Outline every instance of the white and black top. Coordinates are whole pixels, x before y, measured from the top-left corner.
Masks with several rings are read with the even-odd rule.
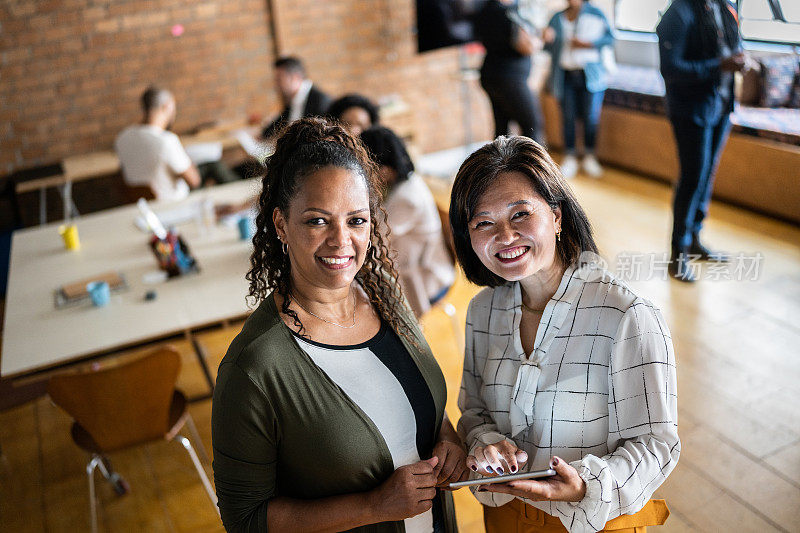
[[[434,443],[435,407],[430,391],[421,373],[396,333],[386,323],[382,323],[380,330],[373,338],[361,344],[340,346],[323,344],[295,335],[298,345],[329,378],[371,419],[385,440],[396,468],[417,462],[423,457],[430,457]],[[430,511],[405,520],[406,532],[433,532],[434,512]]]
[[[566,269],[557,291],[544,310],[530,356],[523,351],[519,332],[522,296],[519,282],[482,290],[471,302],[467,313],[465,362],[459,401],[462,416],[457,427],[469,449],[509,439],[528,453],[530,470],[546,469],[552,454],[572,463],[586,483],[586,495],[581,502],[524,501],[560,519],[569,532],[598,531],[613,517],[638,512],[677,464],[680,448],[677,426],[677,399],[675,361],[670,334],[660,311],[594,262]],[[509,495],[484,492],[475,494],[481,503],[491,506],[506,505],[513,497]]]

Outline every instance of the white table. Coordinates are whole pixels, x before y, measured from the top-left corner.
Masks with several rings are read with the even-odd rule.
[[[249,311],[245,301],[248,285],[244,276],[249,268],[250,242],[239,240],[238,228],[217,225],[207,228],[201,223],[187,223],[176,227],[200,265],[200,273],[153,284],[143,282],[143,275],[159,270],[148,244],[150,236],[133,225],[139,209],[133,204],[74,219],[78,228],[81,247],[78,251],[65,250],[56,224],[20,230],[13,234],[0,370],[2,377],[16,377],[30,375],[124,348],[178,334],[190,335],[192,330],[247,315]],[[108,307],[96,308],[87,302],[76,307],[55,309],[53,291],[65,284],[110,270],[120,271],[126,279],[129,288],[123,292],[113,292]],[[261,184],[257,181],[242,181],[193,192],[188,199],[177,203],[152,202],[155,213],[189,205],[196,205],[206,199],[217,202],[239,202],[257,193]],[[155,301],[144,301],[147,290],[158,291]]]

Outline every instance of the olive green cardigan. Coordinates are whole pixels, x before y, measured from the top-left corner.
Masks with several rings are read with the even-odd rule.
[[[267,511],[270,498],[281,496],[302,499],[314,499],[374,489],[389,477],[394,469],[389,449],[374,423],[299,347],[280,316],[271,293],[246,321],[241,331],[233,341],[220,365],[213,400],[212,416],[213,468],[222,521],[228,531],[267,532]],[[442,423],[446,399],[446,386],[442,373],[416,323],[408,311],[403,318],[410,326],[419,349],[400,336],[430,389],[436,409],[436,436]],[[450,493],[440,491],[447,532],[456,531],[453,503]],[[404,532],[404,523],[399,521],[374,524],[354,529],[359,532]]]

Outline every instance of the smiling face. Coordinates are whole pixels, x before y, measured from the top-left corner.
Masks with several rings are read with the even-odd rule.
[[[558,266],[556,251],[556,233],[561,227],[560,208],[552,209],[535,190],[530,179],[520,172],[500,173],[497,178],[482,196],[468,225],[470,239],[473,250],[484,266],[499,277],[509,281],[522,280],[543,271],[548,271]]]
[[[370,115],[364,108],[355,106],[348,108],[341,113],[340,120],[348,129],[352,135],[357,136],[362,132],[371,127],[372,123]]]
[[[304,288],[339,289],[349,286],[364,262],[370,238],[370,219],[368,187],[363,177],[351,170],[330,166],[321,169],[306,177],[289,206],[288,213],[282,213],[277,207],[273,213],[273,219],[279,238],[287,244],[291,265],[292,284],[300,290]]]

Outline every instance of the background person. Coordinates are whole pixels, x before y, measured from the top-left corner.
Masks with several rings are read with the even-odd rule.
[[[464,448],[444,412],[446,394],[444,378],[410,311],[404,305],[379,222],[380,184],[373,164],[360,142],[340,127],[318,119],[302,119],[292,124],[278,140],[263,181],[249,274],[250,296],[260,303],[232,343],[219,368],[212,409],[213,466],[222,520],[228,531],[332,531],[407,532],[456,531],[451,496],[435,488],[465,477]]]
[[[283,105],[283,108],[279,116],[262,130],[261,137],[266,140],[270,139],[279,134],[281,129],[300,118],[325,115],[332,99],[317,87],[308,79],[305,67],[299,58],[287,56],[276,60],[274,64],[274,78],[277,91]]]
[[[190,189],[200,187],[201,178],[197,168],[193,163],[184,149],[178,136],[169,131],[175,119],[176,113],[176,106],[174,97],[167,89],[151,86],[143,94],[141,98],[143,117],[142,123],[130,126],[123,130],[115,140],[115,150],[120,160],[125,183],[131,186],[148,186],[157,200],[179,200],[188,196]]]
[[[604,94],[607,87],[606,72],[601,60],[601,48],[614,44],[610,24],[601,10],[591,5],[588,0],[568,0],[568,8],[553,16],[543,34],[545,49],[551,53],[552,59],[548,85],[549,91],[560,102],[566,155],[561,167],[564,178],[571,178],[577,173],[578,163],[576,156],[576,119],[583,123],[584,155],[581,163],[584,171],[592,177],[602,176],[602,168],[595,156],[596,138]]]
[[[354,135],[358,135],[371,127],[379,124],[379,107],[368,98],[359,94],[348,94],[334,101],[328,108],[328,116],[341,122]]]
[[[418,318],[443,298],[455,280],[455,269],[446,247],[436,203],[428,187],[420,176],[414,173],[414,166],[402,140],[388,128],[376,126],[361,133],[362,141],[379,167],[379,173],[386,189],[385,207],[392,246],[397,252],[397,264],[399,279],[409,303]]]
[[[458,259],[469,281],[487,287],[472,299],[467,315],[465,359],[459,402],[462,415],[457,426],[469,449],[467,465],[479,475],[515,473],[525,465],[532,471],[553,467],[558,474],[549,478],[482,485],[475,494],[483,506],[487,533],[551,531],[593,532],[606,527],[632,533],[645,526],[663,523],[668,513],[663,501],[647,501],[677,464],[679,452],[675,361],[669,331],[659,310],[593,261],[597,249],[588,219],[554,162],[543,148],[525,137],[502,137],[473,153],[461,166],[453,186],[450,214]]]
[[[680,175],[674,190],[670,274],[679,281],[692,282],[696,280],[688,263],[691,256],[714,261],[728,261],[726,254],[711,251],[702,244],[699,235],[708,212],[716,169],[731,126],[729,117],[734,108],[734,72],[744,70],[746,62],[738,30],[737,16],[733,6],[725,0],[674,0],[663,15],[656,29],[659,40],[660,64],[661,73],[665,81],[667,109],[677,144],[680,164]]]
[[[542,111],[537,97],[528,85],[532,62],[531,57],[540,45],[539,40],[511,19],[520,20],[513,14],[518,6],[516,0],[488,0],[474,17],[474,25],[476,36],[486,49],[486,54],[480,72],[481,85],[489,97],[495,122],[495,136],[508,135],[510,122],[516,122],[522,134],[544,143]]]

